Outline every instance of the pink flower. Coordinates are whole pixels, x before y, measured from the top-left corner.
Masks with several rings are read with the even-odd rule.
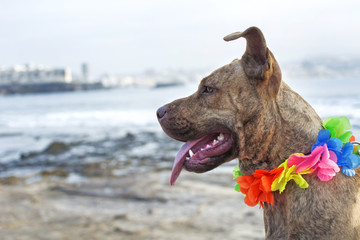
[[[317,171],[318,178],[322,181],[328,181],[332,179],[340,169],[338,165],[336,164],[337,160],[336,154],[332,151],[329,151],[327,146],[325,143],[323,146],[319,146],[314,149],[309,155],[291,155],[288,161],[288,166],[289,168],[294,165],[296,165],[296,173],[300,172],[306,169],[313,169],[312,173],[313,172]]]

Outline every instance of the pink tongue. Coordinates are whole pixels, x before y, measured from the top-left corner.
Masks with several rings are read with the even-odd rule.
[[[185,160],[186,160],[186,156],[190,149],[199,142],[204,138],[202,138],[194,141],[189,141],[184,144],[179,151],[176,156],[174,162],[172,170],[172,172],[170,180],[170,185],[174,185],[174,184],[181,172],[183,168]]]

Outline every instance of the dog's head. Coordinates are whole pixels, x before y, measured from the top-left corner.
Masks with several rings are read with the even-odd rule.
[[[240,60],[238,59],[218,69],[202,80],[196,92],[188,97],[176,100],[158,109],[157,114],[158,119],[165,133],[176,140],[186,142],[180,150],[176,157],[171,178],[171,184],[174,184],[182,169],[199,173],[208,171],[222,164],[235,158],[252,158],[249,154],[254,146],[262,143],[251,143],[251,132],[245,133],[245,126],[250,122],[255,123],[259,129],[263,130],[260,134],[264,135],[269,134],[266,125],[260,120],[255,121],[260,115],[266,118],[269,112],[277,108],[275,103],[281,84],[281,71],[273,55],[267,47],[263,35],[257,27],[252,27],[243,32],[237,32],[226,36],[223,40],[230,41],[242,37],[246,39],[247,43],[246,51]],[[245,138],[247,142],[245,147]]]

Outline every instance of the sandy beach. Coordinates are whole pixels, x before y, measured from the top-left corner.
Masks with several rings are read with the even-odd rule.
[[[78,178],[71,174],[65,177],[48,174],[40,179],[32,182],[28,179],[8,178],[0,187],[0,238],[5,240],[16,239],[130,239],[178,240],[241,239],[264,239],[262,212],[258,207],[250,208],[243,203],[243,196],[232,189],[233,180],[230,172],[225,174],[220,171],[198,175],[193,173],[183,172],[175,186],[169,186],[170,169],[148,171],[142,174],[133,174],[117,177],[112,176],[102,177]]]

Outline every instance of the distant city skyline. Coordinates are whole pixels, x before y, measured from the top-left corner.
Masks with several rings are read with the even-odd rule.
[[[245,40],[227,43],[222,40],[223,36],[235,31],[242,31],[254,25],[262,29],[269,47],[280,63],[322,55],[331,56],[360,57],[360,33],[358,29],[360,21],[360,2],[347,0],[341,2],[329,0],[307,1],[254,1],[248,2],[232,0],[228,1],[167,1],[163,0],[149,1],[142,0],[126,1],[105,0],[101,1],[85,0],[66,1],[18,0],[16,1],[2,1],[0,15],[2,38],[0,38],[0,65],[11,66],[19,64],[32,63],[71,68],[77,76],[82,74],[79,64],[85,62],[91,66],[91,75],[98,76],[107,72],[115,75],[137,73],[150,69],[161,71],[165,69],[208,69],[220,67],[236,58],[240,58],[245,48]]]

